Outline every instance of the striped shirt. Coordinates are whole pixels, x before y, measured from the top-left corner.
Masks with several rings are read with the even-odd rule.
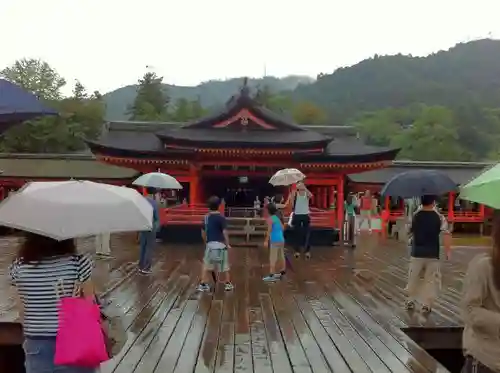
[[[25,335],[33,337],[55,336],[58,328],[58,313],[59,301],[57,285],[62,283],[63,297],[72,296],[75,286],[78,282],[82,283],[90,279],[92,273],[93,263],[89,257],[82,255],[68,256],[47,258],[37,263],[23,263],[18,259],[11,265],[10,270],[11,284],[16,287],[24,308],[24,314],[23,327]]]

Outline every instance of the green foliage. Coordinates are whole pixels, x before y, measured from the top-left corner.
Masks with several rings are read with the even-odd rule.
[[[36,59],[22,59],[17,61],[11,66],[0,71],[0,76],[23,87],[25,89],[34,93],[43,100],[53,101],[61,99],[61,88],[66,85],[66,81],[46,62]]]
[[[159,121],[166,120],[168,111],[169,97],[166,90],[163,86],[162,82],[163,78],[158,76],[153,72],[147,72],[138,82],[135,99],[128,109],[127,114],[129,115],[129,119],[135,121]]]
[[[99,92],[94,92],[91,96],[86,92],[85,88],[78,80],[75,84],[72,97],[62,98],[60,90],[66,83],[52,67],[43,61],[23,59],[14,63],[14,65],[3,70],[0,75],[37,94],[61,114],[26,122],[10,129],[5,133],[0,143],[0,150],[6,152],[45,153],[61,153],[78,151],[86,148],[83,139],[96,139],[100,133],[105,111],[105,105]]]
[[[243,83],[243,78],[236,78],[225,80],[213,80],[202,83],[194,87],[179,86],[163,84],[164,89],[168,92],[172,102],[177,102],[177,100],[183,98],[189,101],[199,101],[202,107],[210,110],[215,109],[224,105],[226,101],[240,89]],[[107,108],[106,117],[109,120],[125,120],[129,118],[127,109],[132,105],[136,95],[137,85],[129,85],[115,90],[104,95]],[[302,76],[290,76],[282,78],[277,78],[268,76],[260,79],[248,79],[248,84],[253,93],[260,87],[268,87],[273,93],[282,92],[288,92],[293,90],[300,84],[308,84],[312,82],[313,78]],[[291,101],[289,97],[287,99]]]

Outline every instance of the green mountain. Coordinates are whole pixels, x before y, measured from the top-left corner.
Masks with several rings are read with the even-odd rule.
[[[471,103],[483,107],[500,107],[500,40],[483,39],[466,43],[461,43],[446,51],[440,51],[425,57],[414,57],[406,55],[382,56],[375,56],[352,66],[338,69],[331,74],[320,74],[314,83],[297,87],[293,93],[294,99],[314,102],[326,111],[330,120],[328,124],[342,124],[363,112],[391,108],[399,108],[418,103],[430,105],[441,105],[452,108]]]
[[[193,87],[187,86],[179,86],[163,84],[172,102],[180,98],[191,100],[199,98],[204,108],[211,108],[221,105],[227,101],[243,85],[243,78],[236,78],[227,80],[213,80],[205,82]],[[129,85],[115,90],[108,93],[103,96],[107,107],[106,118],[109,120],[122,120],[127,119],[126,112],[127,108],[134,100],[136,93],[136,85]],[[267,77],[260,79],[248,79],[248,85],[253,88],[268,86],[271,92],[292,91],[300,84],[306,85],[312,83],[315,79],[304,76],[288,76],[283,78]]]
[[[349,123],[363,113],[389,108],[402,108],[416,104],[439,105],[454,109],[463,105],[473,105],[483,108],[500,108],[500,40],[484,39],[456,45],[446,51],[440,51],[425,57],[414,57],[410,55],[375,56],[350,67],[339,68],[330,74],[319,74],[316,80],[308,77],[292,76],[280,79],[272,77],[248,80],[251,87],[268,86],[271,92],[284,92],[292,97],[295,102],[311,102],[325,111],[328,124],[341,125]],[[200,98],[202,105],[206,108],[216,107],[227,101],[242,84],[242,77],[223,81],[209,81],[194,87],[188,87],[165,85],[172,102],[179,98],[193,99]],[[115,120],[126,119],[125,113],[127,106],[134,100],[136,85],[129,85],[103,95],[107,105],[107,118]]]

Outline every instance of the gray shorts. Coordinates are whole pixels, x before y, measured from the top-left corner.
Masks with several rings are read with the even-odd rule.
[[[223,247],[220,243],[215,243],[209,242],[206,247],[203,260],[204,268],[209,271],[226,272],[230,270],[229,261],[229,257],[227,248]],[[218,249],[213,249],[213,247],[218,247]]]

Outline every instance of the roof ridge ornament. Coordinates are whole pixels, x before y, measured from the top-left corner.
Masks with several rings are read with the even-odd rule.
[[[243,82],[243,84],[240,90],[240,95],[243,97],[249,97],[250,95],[250,88],[248,84],[248,77],[244,77]]]

